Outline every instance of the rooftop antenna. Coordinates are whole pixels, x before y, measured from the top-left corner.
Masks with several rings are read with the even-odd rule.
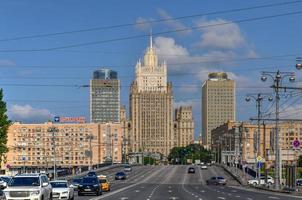
[[[153,48],[152,45],[153,41],[152,36],[152,27],[150,30],[150,48],[152,49]]]

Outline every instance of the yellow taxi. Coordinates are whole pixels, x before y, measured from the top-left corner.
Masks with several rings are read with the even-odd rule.
[[[110,183],[105,175],[101,175],[97,177],[99,178],[102,188],[103,191],[110,191],[111,184]]]

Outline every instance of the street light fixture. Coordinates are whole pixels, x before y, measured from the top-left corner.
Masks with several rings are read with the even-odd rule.
[[[261,80],[266,82],[268,75],[271,79],[272,77],[273,85],[270,87],[273,88],[275,92],[275,102],[276,108],[275,106],[276,111],[275,113],[276,117],[275,122],[275,150],[276,148],[275,157],[275,189],[278,190],[280,189],[281,179],[282,175],[281,160],[282,162],[279,144],[279,110],[280,94],[280,90],[284,88],[287,88],[282,86],[282,81],[287,77],[288,77],[290,82],[296,81],[295,80],[295,74],[292,72],[280,72],[279,70],[276,72],[262,72]]]
[[[298,69],[298,70],[302,69],[302,57],[297,57],[296,60],[296,69]]]
[[[258,130],[256,135],[255,136],[254,140],[256,145],[255,146],[254,152],[255,164],[256,162],[256,157],[261,155],[260,146],[261,146],[260,135],[261,137],[260,130],[260,123],[262,115],[261,106],[262,108],[262,103],[264,100],[268,100],[270,102],[274,99],[269,95],[271,94],[265,94],[259,93],[257,94],[250,94],[246,96],[245,100],[249,103],[252,98],[256,103],[257,110],[258,116],[258,120],[257,118],[258,124]],[[258,182],[260,183],[261,170],[260,166],[257,166],[258,170],[257,172],[258,176]],[[267,76],[262,76],[265,77]],[[255,140],[256,137],[256,142]],[[266,78],[265,79],[266,81]]]

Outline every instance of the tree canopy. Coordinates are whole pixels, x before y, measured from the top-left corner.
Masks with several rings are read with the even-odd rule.
[[[9,122],[8,117],[6,114],[7,111],[6,104],[3,100],[3,91],[4,90],[0,89],[0,158],[2,161],[4,154],[8,151],[7,144],[7,131],[10,125],[10,120]]]

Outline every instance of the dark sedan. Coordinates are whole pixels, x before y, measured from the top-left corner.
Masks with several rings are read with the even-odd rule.
[[[126,174],[123,172],[117,172],[115,175],[115,180],[125,180],[126,178]]]
[[[226,181],[227,182],[225,178],[219,176],[217,177],[213,177],[210,179],[206,181],[207,185],[226,185]]]
[[[89,176],[85,177],[84,177],[78,187],[78,196],[81,196],[85,194],[93,194],[97,195],[97,196],[102,194],[102,187],[100,182],[98,178],[94,176],[89,177]]]
[[[195,168],[193,167],[189,167],[188,169],[188,173],[195,173]]]

